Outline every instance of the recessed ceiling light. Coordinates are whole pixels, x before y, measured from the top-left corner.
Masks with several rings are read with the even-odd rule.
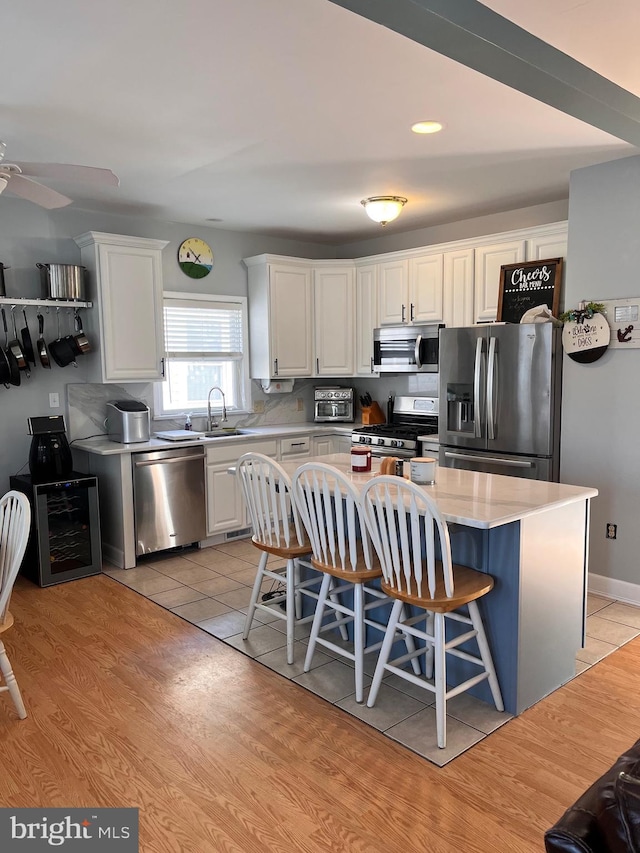
[[[443,129],[443,125],[436,121],[421,121],[412,125],[411,129],[414,133],[425,134],[437,133]]]

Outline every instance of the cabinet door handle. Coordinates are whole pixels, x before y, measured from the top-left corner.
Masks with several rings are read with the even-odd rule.
[[[319,373],[319,358],[316,358],[316,373],[320,374]]]
[[[164,379],[166,377],[165,370],[165,362],[166,360],[163,356],[161,359],[161,374]]]
[[[373,361],[373,357],[370,357],[370,372],[372,373],[374,372]]]
[[[405,321],[405,317],[406,309],[404,304],[402,304],[401,322],[404,323]]]
[[[410,321],[413,322],[414,320],[414,305],[412,302],[410,305]]]
[[[274,359],[274,375],[277,376],[278,374],[278,358]]]

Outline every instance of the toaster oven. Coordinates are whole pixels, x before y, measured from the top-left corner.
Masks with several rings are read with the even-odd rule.
[[[338,386],[315,387],[314,394],[314,422],[354,422],[354,388]]]

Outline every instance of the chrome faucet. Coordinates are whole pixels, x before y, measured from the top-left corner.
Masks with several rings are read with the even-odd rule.
[[[222,398],[222,422],[227,422],[227,415],[224,392],[222,390],[219,386],[214,386],[209,390],[207,404],[207,431],[210,431],[218,426],[218,423],[212,420],[211,403],[211,395],[213,391],[218,391]]]

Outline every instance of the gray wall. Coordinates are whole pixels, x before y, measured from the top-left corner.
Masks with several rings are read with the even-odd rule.
[[[561,480],[599,488],[599,495],[592,503],[591,556],[590,572],[617,581],[639,584],[640,524],[638,518],[640,491],[640,445],[638,437],[640,349],[609,349],[602,358],[591,364],[579,364],[568,358],[564,359]],[[640,157],[632,157],[578,170],[572,173],[570,187],[568,255],[565,301],[566,308],[577,307],[581,300],[593,301],[640,296]],[[605,526],[608,521],[618,524],[618,538],[614,541],[605,539]],[[619,587],[619,594],[624,597],[624,587]]]
[[[368,240],[344,244],[339,247],[337,257],[346,258],[364,257],[382,252],[399,251],[424,246],[477,237],[522,228],[526,228],[567,220],[568,200],[561,201],[498,213],[460,221],[402,233],[395,233],[392,225],[388,230],[381,226],[377,237]]]
[[[69,209],[47,212],[32,203],[4,196],[0,200],[0,262],[9,267],[5,274],[7,296],[37,298],[41,296],[39,272],[35,266],[36,262],[80,263],[80,252],[72,237],[91,230],[170,240],[163,254],[163,281],[166,290],[241,295],[247,295],[247,276],[241,258],[266,252],[309,257],[334,257],[333,249],[326,246],[154,220],[141,217],[126,217]],[[27,431],[27,417],[67,413],[65,407],[65,388],[67,384],[95,381],[89,370],[89,362],[79,358],[77,370],[72,367],[60,368],[53,363],[50,371],[35,366],[29,379],[23,378],[21,385],[6,390],[0,385],[0,425],[2,432],[0,447],[0,494],[9,487],[9,475],[28,472],[28,455],[30,440]],[[202,280],[191,280],[180,271],[176,259],[178,245],[188,236],[200,236],[211,245],[214,255],[214,270]],[[56,338],[55,311],[46,316],[45,340]],[[60,395],[61,409],[49,409],[49,395],[52,391]],[[33,340],[38,336],[34,308],[28,314]],[[21,312],[17,313],[18,331],[24,324]],[[142,386],[135,385],[130,389],[135,395]],[[4,335],[0,325],[0,340],[4,345]]]

